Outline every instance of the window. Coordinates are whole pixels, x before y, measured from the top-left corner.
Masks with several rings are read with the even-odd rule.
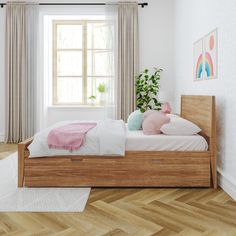
[[[100,94],[97,91],[99,84],[106,84],[107,80],[112,77],[112,72],[109,68],[109,57],[112,55],[111,50],[108,45],[109,44],[106,40],[106,36],[108,28],[105,22],[101,20],[53,20],[53,105],[84,105],[89,104],[89,97],[93,95],[97,98],[98,103]]]

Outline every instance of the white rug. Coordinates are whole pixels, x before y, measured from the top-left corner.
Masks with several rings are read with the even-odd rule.
[[[91,188],[17,188],[17,153],[15,153],[0,161],[0,212],[82,212],[86,205],[89,195]]]

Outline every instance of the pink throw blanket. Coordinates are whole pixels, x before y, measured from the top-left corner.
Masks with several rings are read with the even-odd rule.
[[[50,131],[48,135],[47,140],[49,148],[59,148],[68,150],[73,151],[73,150],[77,150],[83,145],[85,137],[85,134],[91,129],[93,128],[98,124],[94,123],[73,123],[60,127],[56,128]]]

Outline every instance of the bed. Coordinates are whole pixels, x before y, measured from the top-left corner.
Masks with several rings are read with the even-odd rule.
[[[36,158],[30,158],[29,146],[32,142],[32,138],[23,142],[18,144],[18,187],[75,187],[79,186],[84,187],[88,186],[93,187],[210,187],[217,188],[216,159],[216,133],[215,96],[197,96],[183,95],[181,98],[181,117],[190,120],[199,126],[202,130],[199,136],[190,137],[186,138],[180,137],[182,149],[175,149],[172,144],[168,150],[164,149],[156,152],[154,146],[156,140],[150,136],[148,142],[144,142],[142,135],[135,133],[128,133],[128,139],[129,141],[125,152],[125,156],[121,157],[113,156],[97,156],[77,155],[49,156],[51,157],[39,156]],[[160,136],[158,142],[166,142],[166,136]],[[191,148],[187,148],[184,144],[193,142],[194,146],[188,145]],[[167,142],[170,144],[175,141],[173,137],[171,142],[170,138]],[[202,147],[196,146],[197,144]]]

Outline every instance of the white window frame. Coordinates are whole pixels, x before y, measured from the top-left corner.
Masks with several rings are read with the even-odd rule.
[[[53,32],[52,39],[52,48],[53,52],[52,57],[52,65],[53,63],[52,69],[53,77],[52,84],[53,82],[52,91],[53,96],[52,97],[53,102],[52,100],[53,105],[61,105],[65,106],[78,105],[89,105],[88,101],[88,97],[91,94],[87,94],[87,56],[89,50],[99,51],[104,52],[104,51],[108,52],[112,50],[106,49],[98,49],[94,48],[90,49],[87,48],[87,24],[90,23],[105,23],[105,21],[103,20],[53,20],[52,22],[53,26],[52,28]],[[59,51],[82,51],[82,84],[83,88],[82,103],[76,102],[72,103],[74,102],[66,103],[58,102],[57,87],[57,77],[61,77],[57,75],[57,52]],[[58,49],[57,46],[57,26],[60,25],[82,25],[82,31],[83,29],[82,36],[83,34],[82,45],[82,49]],[[111,77],[109,76],[103,76],[89,75],[89,77],[94,78],[99,78]],[[81,77],[76,75],[74,76],[67,75],[63,75],[62,77]]]

